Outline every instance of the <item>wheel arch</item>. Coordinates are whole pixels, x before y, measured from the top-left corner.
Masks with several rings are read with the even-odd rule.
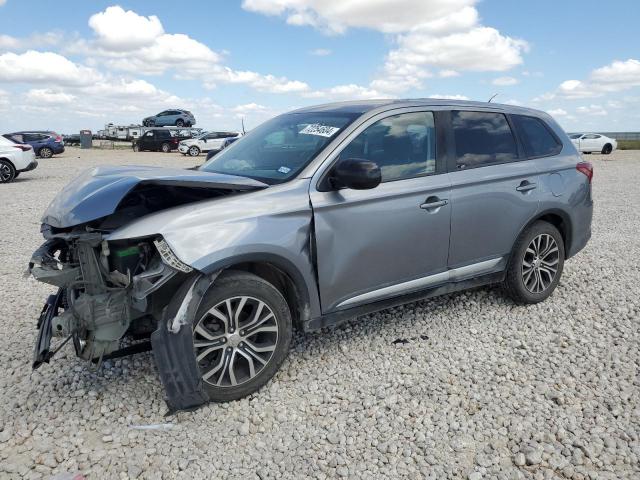
[[[314,286],[309,286],[304,276],[295,265],[285,258],[270,253],[257,253],[255,254],[246,254],[228,258],[207,267],[204,273],[211,273],[215,271],[222,271],[237,270],[252,273],[272,284],[282,294],[290,308],[295,329],[303,330],[305,324],[309,322],[312,317],[312,301],[310,290]]]
[[[539,221],[545,221],[556,227],[560,233],[565,247],[565,252],[570,251],[570,246],[573,239],[573,229],[571,219],[567,213],[559,209],[550,209],[540,212],[526,224],[524,226],[519,233],[518,237],[528,228],[536,222]]]
[[[6,157],[0,157],[0,161],[1,160],[8,162],[17,172],[17,169],[13,161]]]

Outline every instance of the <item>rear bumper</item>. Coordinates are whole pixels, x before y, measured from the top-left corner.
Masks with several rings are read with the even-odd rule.
[[[590,239],[592,234],[590,226],[584,231],[579,238],[575,238],[568,252],[566,252],[566,258],[572,257],[579,252],[586,246]]]
[[[59,144],[55,144],[52,149],[54,154],[60,154],[64,152],[65,150],[65,149],[64,145]]]
[[[17,170],[20,172],[26,172],[34,170],[38,166],[38,162],[35,160],[33,160],[27,167],[21,170]]]

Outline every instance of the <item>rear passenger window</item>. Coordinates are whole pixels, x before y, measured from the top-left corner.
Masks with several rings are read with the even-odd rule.
[[[520,135],[527,157],[540,157],[556,155],[560,152],[562,146],[546,125],[538,118],[520,115],[512,115],[512,118]]]
[[[417,112],[395,115],[378,121],[359,134],[340,154],[340,159],[353,158],[366,159],[376,162],[380,168],[383,182],[412,178],[435,173],[436,169],[435,135],[434,116],[432,112]]]
[[[504,114],[489,112],[452,111],[452,121],[457,157],[457,165],[458,169],[480,167],[493,164],[509,162],[518,159],[517,145],[509,124]]]

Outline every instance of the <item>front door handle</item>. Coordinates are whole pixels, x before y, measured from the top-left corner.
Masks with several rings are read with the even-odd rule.
[[[448,200],[446,199],[440,199],[437,197],[429,197],[424,203],[420,205],[421,210],[422,209],[429,210],[433,210],[439,208],[448,204]]]
[[[537,188],[537,184],[524,180],[526,181],[522,181],[518,187],[516,187],[516,190],[523,193],[526,192],[530,191],[536,188]]]

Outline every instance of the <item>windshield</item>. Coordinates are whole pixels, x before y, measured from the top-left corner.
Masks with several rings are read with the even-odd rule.
[[[572,134],[571,136],[570,134],[570,139],[577,139],[581,137],[583,135],[581,134]]]
[[[360,115],[355,113],[319,112],[309,113],[292,113],[279,116],[264,123],[204,164],[200,169],[205,171],[242,176],[259,180],[269,184],[282,183],[292,178],[311,162],[314,158],[330,141]]]

